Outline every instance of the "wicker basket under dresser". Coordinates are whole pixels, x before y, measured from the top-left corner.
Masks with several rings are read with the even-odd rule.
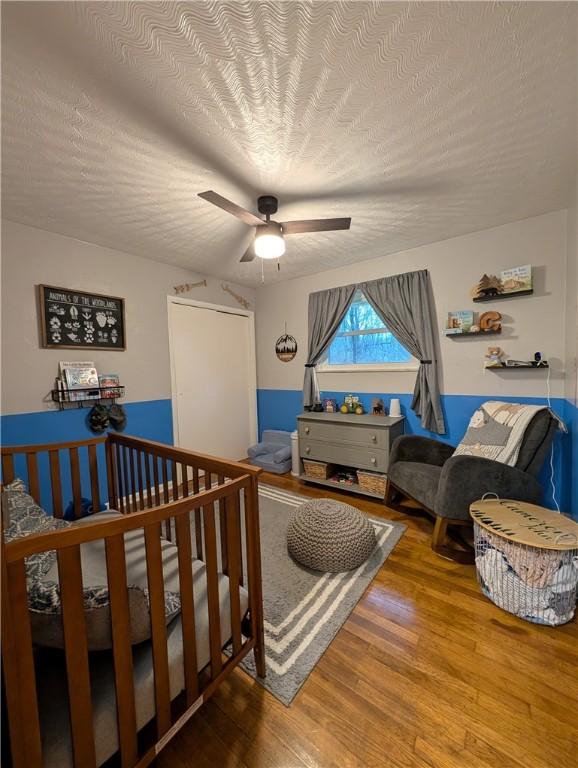
[[[404,417],[390,417],[333,413],[308,412],[298,416],[299,451],[302,468],[300,479],[304,481],[379,498],[383,498],[383,493],[367,490],[356,482],[348,484],[331,480],[332,473],[346,473],[349,469],[353,474],[359,470],[368,471],[386,475],[388,467],[390,447],[396,437],[404,433]],[[328,466],[327,477],[323,477],[323,471],[311,473],[312,462]],[[308,472],[305,471],[304,462],[309,462]]]

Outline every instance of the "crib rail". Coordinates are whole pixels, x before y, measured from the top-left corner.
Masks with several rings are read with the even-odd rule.
[[[71,497],[74,517],[79,518],[83,513],[82,497],[88,498],[94,511],[98,511],[101,505],[106,499],[106,492],[110,495],[109,476],[104,465],[105,460],[104,447],[107,441],[107,436],[80,441],[74,441],[55,444],[42,444],[23,446],[1,446],[2,478],[3,484],[8,484],[17,476],[26,482],[29,492],[39,504],[53,513],[55,517],[62,518],[66,508],[67,496]]]
[[[121,764],[125,768],[149,765],[159,751],[249,651],[253,648],[259,673],[264,675],[263,628],[257,485],[257,469],[129,437],[113,435],[105,443],[110,504],[124,513],[121,518],[95,519],[61,530],[46,532],[2,544],[2,656],[12,755],[15,768],[34,768],[43,764],[34,654],[28,606],[25,557],[55,549],[58,565],[74,766],[81,768],[96,766],[89,662],[82,588],[81,544],[104,539],[111,615],[112,648]],[[124,535],[135,530],[143,530],[149,595],[155,703],[154,738],[144,751],[138,740]],[[183,643],[184,701],[179,710],[171,700],[161,545],[163,532],[173,538],[178,550],[178,569]],[[210,659],[203,671],[198,669],[192,560],[194,556],[204,561],[206,572]],[[231,645],[229,657],[222,654],[219,597],[219,571],[229,575]],[[246,616],[241,615],[240,586],[247,588],[249,606]],[[57,449],[52,446],[41,446],[48,451]]]

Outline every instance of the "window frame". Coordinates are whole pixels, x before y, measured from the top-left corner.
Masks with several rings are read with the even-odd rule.
[[[410,361],[395,363],[391,362],[358,364],[336,364],[332,365],[328,363],[328,359],[329,347],[321,359],[316,366],[316,371],[322,373],[329,373],[374,372],[414,372],[418,371],[420,365],[418,360],[412,356]],[[392,333],[386,327],[361,330],[347,331],[339,335],[344,337],[349,336],[357,336],[381,333]],[[363,291],[359,290],[358,293],[365,302],[369,303]],[[360,300],[354,296],[353,301]]]

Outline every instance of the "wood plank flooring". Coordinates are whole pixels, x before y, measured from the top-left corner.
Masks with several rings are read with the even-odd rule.
[[[376,502],[302,484],[290,478],[264,474],[263,482],[314,497],[342,498],[371,513],[408,524],[406,532],[288,709],[241,671],[237,669],[207,705],[201,709],[163,751],[157,761],[160,768],[496,768],[575,768],[578,764],[578,625],[576,621],[558,628],[539,627],[517,619],[495,607],[479,592],[473,566],[457,565],[441,559],[428,548],[433,524],[428,519],[395,512]]]

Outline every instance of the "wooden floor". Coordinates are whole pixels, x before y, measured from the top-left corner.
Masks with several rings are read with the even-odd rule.
[[[169,744],[157,761],[162,768],[245,766],[249,768],[382,767],[491,768],[575,768],[578,764],[578,626],[576,621],[556,629],[537,626],[518,620],[494,606],[479,593],[473,566],[457,565],[435,556],[428,547],[432,524],[428,519],[397,513],[362,497],[352,497],[300,484],[288,476],[280,478],[265,474],[264,482],[309,495],[347,498],[366,511],[406,523],[408,529],[288,709],[241,671],[237,669],[212,699]]]

